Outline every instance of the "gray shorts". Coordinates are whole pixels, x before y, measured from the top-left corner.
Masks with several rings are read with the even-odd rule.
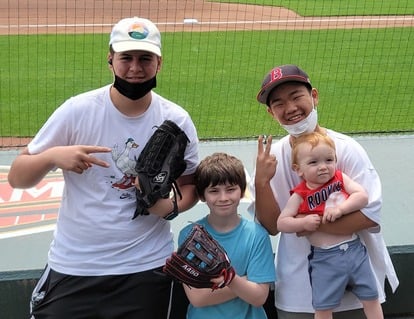
[[[361,242],[359,238],[326,250],[312,246],[309,258],[309,271],[312,290],[312,301],[314,309],[319,310],[325,310],[332,309],[340,305],[341,300],[346,290],[351,291],[360,300],[373,300],[378,299],[378,291],[375,279],[370,264],[366,248]]]
[[[361,309],[355,309],[357,310],[352,310],[340,312],[334,312],[333,315],[333,319],[366,319],[366,317],[363,310]],[[277,318],[280,319],[314,319],[314,314],[312,313],[302,313],[286,312],[282,310],[278,309],[277,312]]]

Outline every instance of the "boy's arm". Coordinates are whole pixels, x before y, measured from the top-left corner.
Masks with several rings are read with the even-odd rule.
[[[22,150],[20,154],[16,157],[11,166],[8,175],[8,181],[11,186],[15,188],[28,188],[34,186],[41,181],[48,172],[54,168],[53,160],[50,157],[50,152],[45,151],[45,152],[35,155],[29,154],[27,147]]]
[[[199,199],[196,191],[196,187],[194,183],[194,174],[189,175],[184,175],[180,176],[177,180],[177,184],[179,189],[182,196],[177,196],[176,200],[177,202],[178,213],[186,211],[193,207],[197,203]],[[174,204],[170,198],[160,198],[153,206],[147,209],[151,214],[157,215],[161,217],[165,217],[166,215],[174,210]]]
[[[331,223],[321,223],[317,231],[319,231],[336,235],[347,235],[377,226],[375,222],[370,219],[360,211],[357,211],[350,214],[345,215]]]
[[[270,154],[272,140],[272,136],[268,137],[265,148],[263,144],[263,136],[259,136],[258,141],[258,152],[256,161],[255,178],[254,182],[255,184],[255,216],[262,226],[265,227],[269,234],[274,235],[278,234],[277,221],[281,212],[280,208],[275,198],[270,185],[270,181],[276,172],[277,161],[274,155]]]
[[[228,286],[231,290],[234,293],[240,298],[246,302],[256,307],[260,307],[265,303],[268,296],[270,285],[269,283],[258,283],[250,281],[245,277],[241,277],[237,275]]]
[[[213,305],[221,304],[237,297],[241,298],[246,302],[256,307],[262,306],[265,302],[268,296],[269,290],[269,283],[256,283],[248,280],[245,276],[241,277],[236,275],[230,284],[222,289],[212,290],[208,288],[201,289],[191,288],[185,285],[184,284],[184,289],[191,304],[196,307],[215,306]],[[218,277],[217,282],[222,281]]]
[[[277,235],[279,231],[277,227],[277,221],[279,217],[281,212],[278,204],[274,196],[269,182],[262,183],[257,181],[256,177],[255,184],[255,216],[262,226],[267,230],[269,234],[273,235]]]
[[[212,291],[212,289],[208,288],[196,288],[190,287],[185,284],[183,284],[184,289],[188,299],[191,304],[196,307],[200,307],[211,306],[223,303],[228,301],[237,297],[237,295],[231,291],[229,287],[226,287]]]
[[[29,188],[34,186],[41,181],[44,176],[51,170],[55,168],[59,168],[65,170],[72,171],[79,174],[93,165],[98,165],[104,167],[109,167],[108,163],[99,159],[90,153],[111,152],[110,148],[98,146],[75,145],[73,146],[59,146],[48,149],[38,154],[30,154],[27,147],[20,153],[12,163],[8,176],[8,180],[10,185],[15,188]]]
[[[195,182],[194,177],[194,174],[184,175],[180,176],[177,180],[177,184],[183,197],[177,196],[178,211],[181,212],[187,211],[195,205],[196,205],[199,200],[196,190]]]

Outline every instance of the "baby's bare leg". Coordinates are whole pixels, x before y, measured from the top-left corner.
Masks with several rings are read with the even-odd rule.
[[[360,301],[363,305],[364,311],[366,315],[367,319],[382,319],[384,318],[382,308],[380,303],[377,298],[376,300],[370,300]]]
[[[329,310],[317,310],[316,309],[314,318],[317,319],[332,319],[332,309],[327,309]]]

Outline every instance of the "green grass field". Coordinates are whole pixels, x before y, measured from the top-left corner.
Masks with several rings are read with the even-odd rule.
[[[247,138],[261,134],[283,135],[284,133],[265,111],[255,98],[265,73],[276,65],[288,63],[298,64],[308,72],[314,85],[320,91],[319,115],[321,124],[345,133],[413,132],[414,109],[412,76],[414,72],[413,54],[414,50],[413,28],[401,28],[274,31],[244,31],[163,33],[163,66],[158,78],[157,92],[183,106],[191,115],[202,139],[221,138]],[[56,107],[71,96],[112,82],[112,76],[107,67],[108,34],[20,35],[0,36],[1,75],[0,80],[0,136],[33,136]],[[358,1],[351,0],[346,14],[360,14],[358,8],[361,3],[368,9],[379,14],[393,13],[392,6],[405,9],[401,13],[413,13],[413,1],[380,1]],[[288,1],[288,6],[306,15],[306,1]],[[329,8],[324,7],[324,12],[312,12],[319,15],[336,13],[333,3],[341,4],[337,1],[330,1]],[[323,0],[312,1],[314,10],[328,2]],[[255,4],[266,4],[266,1],[250,1]],[[278,1],[270,1],[276,6]]]

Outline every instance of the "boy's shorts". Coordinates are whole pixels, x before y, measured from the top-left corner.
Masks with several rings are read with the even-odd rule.
[[[162,268],[155,269],[137,273],[124,275],[92,276],[74,276],[62,274],[54,271],[47,267],[33,293],[31,305],[31,319],[59,318],[60,319],[113,318],[134,319],[138,318],[159,319],[165,319],[169,317],[172,286],[172,281],[162,274]]]
[[[373,274],[366,248],[361,242],[359,238],[328,249],[312,247],[309,257],[309,271],[312,289],[313,304],[314,310],[323,310],[332,309],[340,305],[341,300],[346,290],[351,291],[360,300],[373,300],[378,299],[378,290],[375,278]]]
[[[349,310],[348,311],[336,312],[333,313],[333,319],[366,319],[365,313],[364,312],[362,308],[361,309]],[[290,312],[286,312],[282,310],[278,309],[277,312],[277,319],[314,319],[315,316],[314,313],[306,313]]]

